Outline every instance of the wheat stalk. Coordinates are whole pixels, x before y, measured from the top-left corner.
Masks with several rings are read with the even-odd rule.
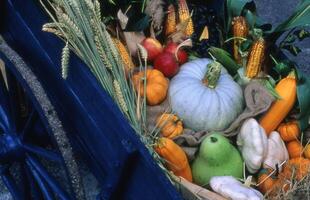
[[[101,15],[102,17],[101,10],[100,2],[97,0],[94,1],[95,10],[96,18],[97,16],[98,20],[101,20]]]
[[[60,17],[60,21],[65,24],[68,26],[66,27],[70,27],[71,31],[72,29],[71,33],[75,34],[79,37],[81,38],[83,37],[83,33],[82,32],[79,28],[71,19],[67,14],[63,13],[62,13]]]
[[[137,94],[131,81],[132,73],[127,78],[124,72],[124,67],[117,49],[105,25],[101,21],[102,12],[101,14],[100,4],[98,0],[70,0],[70,2],[66,0],[59,0],[59,4],[55,4],[53,0],[44,0],[44,2],[50,3],[48,7],[44,5],[43,0],[39,0],[53,21],[58,26],[51,28],[52,24],[48,24],[42,28],[46,31],[51,31],[62,38],[67,44],[63,50],[63,57],[62,61],[63,75],[66,76],[66,68],[68,61],[65,56],[68,51],[68,48],[79,56],[84,61],[101,84],[103,88],[114,100],[127,118],[131,126],[140,137],[141,141],[145,143],[151,154],[155,156],[155,159],[162,168],[161,161],[152,148],[153,138],[147,137],[146,123],[146,97],[143,97],[143,101],[137,101]],[[141,120],[139,120],[136,114],[137,107],[141,113]],[[144,91],[146,89],[144,80]],[[147,69],[145,64],[144,70]],[[146,57],[144,54],[144,61]]]
[[[124,96],[123,96],[119,82],[116,79],[115,81],[114,79],[113,84],[115,91],[116,98],[118,101],[118,105],[119,103],[120,107],[125,114],[126,112],[127,114],[128,110],[126,103],[124,99]]]
[[[60,31],[54,28],[50,28],[44,27],[43,26],[42,31],[52,33],[61,38],[64,38],[65,37],[63,33]]]
[[[61,64],[62,74],[62,78],[65,79],[66,79],[68,75],[68,71],[69,65],[68,67],[70,55],[70,51],[68,41],[62,51]]]

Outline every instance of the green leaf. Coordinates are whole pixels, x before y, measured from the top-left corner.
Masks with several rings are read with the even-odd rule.
[[[199,58],[200,58],[198,53],[194,51],[190,51],[188,54],[188,59],[189,61],[198,59]]]
[[[129,17],[129,20],[127,25],[125,31],[130,31],[137,32],[142,31],[149,27],[149,23],[151,19],[150,16],[149,16],[145,14],[140,14],[135,16]]]
[[[214,47],[210,47],[208,50],[211,55],[227,69],[230,74],[230,75],[234,76],[237,72],[240,67],[234,60],[228,52],[222,49]]]
[[[276,27],[273,32],[283,32],[290,29],[302,26],[309,26],[310,24],[310,0],[305,0],[301,2],[300,3],[296,8],[294,14],[285,21]]]
[[[297,88],[297,97],[299,105],[300,113],[298,116],[298,119],[301,131],[305,130],[309,125],[310,119],[310,76],[305,74],[299,70],[297,70],[298,81]]]
[[[245,52],[249,50],[252,45],[253,41],[253,40],[248,39],[248,40],[242,42],[240,46],[240,50],[241,52]]]
[[[228,0],[226,1],[227,13],[227,33],[230,30],[231,24],[233,17],[240,16],[242,12],[243,9],[247,3],[252,2],[252,0]]]
[[[277,63],[273,69],[280,75],[283,76],[287,75],[291,71],[291,67],[290,67],[289,63],[284,62],[280,62],[278,63]]]
[[[264,86],[273,97],[277,99],[281,99],[281,97],[275,89],[274,81],[275,82],[271,77],[266,80],[263,80],[261,81]]]
[[[247,10],[246,10],[244,15],[245,15],[246,20],[250,27],[250,29],[253,29],[255,24],[256,24],[257,17],[256,13],[251,12],[253,11]]]

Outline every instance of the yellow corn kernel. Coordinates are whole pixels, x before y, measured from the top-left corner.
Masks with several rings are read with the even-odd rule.
[[[127,48],[125,46],[119,39],[115,38],[113,38],[113,42],[114,42],[118,50],[121,57],[121,59],[124,65],[126,74],[127,74],[135,67],[131,57],[128,52]]]
[[[261,70],[265,55],[266,44],[264,39],[262,38],[260,38],[254,42],[251,48],[250,54],[249,55],[247,64],[246,69],[246,77],[248,78],[252,78],[256,77]]]
[[[175,8],[173,4],[170,4],[168,7],[168,13],[165,25],[165,35],[168,36],[175,32],[176,32],[176,15]]]
[[[186,0],[179,0],[178,3],[178,15],[180,22],[180,23],[187,22],[185,21],[189,20],[185,31],[185,35],[187,36],[191,36],[193,34],[194,30],[193,22],[191,17],[190,14],[187,4]]]
[[[242,60],[241,61],[241,56],[239,53],[239,48],[242,41],[240,38],[245,38],[248,36],[249,32],[249,28],[247,22],[245,18],[241,16],[237,16],[239,17],[235,17],[232,22],[232,26],[233,36],[235,37],[234,42],[233,50],[235,61],[239,64],[241,64]]]

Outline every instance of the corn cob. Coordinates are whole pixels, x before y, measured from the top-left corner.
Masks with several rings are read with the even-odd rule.
[[[248,36],[249,32],[249,28],[245,18],[241,16],[240,16],[233,18],[232,26],[233,36],[235,37],[234,41],[234,45],[233,50],[235,60],[239,65],[242,62],[241,57],[239,53],[239,48],[242,41],[241,39],[240,41],[240,36],[241,38],[245,38]]]
[[[168,13],[165,25],[165,35],[168,36],[175,32],[176,30],[176,15],[175,8],[173,4],[170,4],[168,7]]]
[[[115,43],[115,47],[116,46],[121,57],[121,59],[124,65],[126,74],[127,74],[135,67],[131,57],[128,52],[127,48],[124,45],[119,39],[115,38],[113,38],[113,42]]]
[[[186,0],[179,0],[178,3],[178,12],[179,22],[182,23],[186,22],[188,19],[188,23],[185,31],[185,35],[187,36],[191,36],[193,34],[194,30],[193,22],[191,17],[190,14],[187,4]]]
[[[255,41],[251,48],[250,54],[249,55],[247,64],[246,69],[246,77],[248,78],[252,78],[256,77],[261,70],[261,69],[265,55],[266,44],[264,39],[263,38],[259,38],[259,39]]]

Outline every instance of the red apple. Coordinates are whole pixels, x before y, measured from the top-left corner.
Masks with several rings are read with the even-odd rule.
[[[149,61],[153,61],[163,50],[163,48],[160,42],[157,40],[153,38],[149,37],[150,38],[145,38],[141,43],[141,44],[146,50],[148,54],[148,59]]]
[[[174,55],[168,52],[164,52],[157,56],[154,62],[154,68],[162,72],[166,77],[170,78],[174,76],[178,71],[179,70],[179,66]]]
[[[177,55],[177,59],[180,64],[184,64],[188,59],[188,55],[186,51],[181,49],[179,49]],[[174,56],[177,49],[178,45],[178,44],[173,42],[169,42],[164,49],[164,52],[168,52],[174,54]]]

